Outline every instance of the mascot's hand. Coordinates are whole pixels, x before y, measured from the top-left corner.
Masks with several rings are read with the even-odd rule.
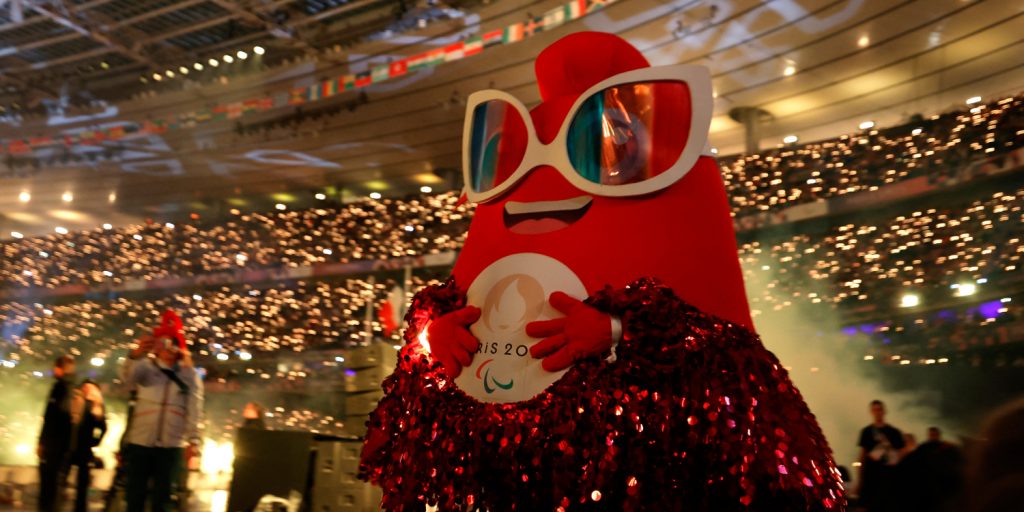
[[[469,331],[468,327],[480,318],[481,311],[478,307],[468,306],[443,315],[430,323],[427,328],[427,340],[431,354],[442,364],[449,377],[455,379],[461,372],[462,368],[470,364],[474,354],[479,348],[480,344],[476,337]]]
[[[612,347],[619,336],[615,331],[615,322],[612,317],[562,292],[555,292],[550,297],[549,301],[554,308],[563,313],[564,317],[543,321],[530,322],[526,327],[526,332],[529,336],[543,339],[531,347],[530,352],[534,358],[543,358],[542,367],[548,372],[556,372],[567,368],[580,359],[601,355]]]

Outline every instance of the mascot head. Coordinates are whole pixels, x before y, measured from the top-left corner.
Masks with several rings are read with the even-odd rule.
[[[713,101],[710,76],[705,67],[683,65],[651,67],[641,53],[622,39],[610,34],[586,32],[569,35],[542,51],[535,64],[542,102],[530,111],[517,99],[501,91],[481,91],[470,96],[464,129],[463,152],[465,194],[477,207],[464,247],[453,271],[457,282],[466,288],[493,262],[513,254],[536,252],[563,263],[591,293],[605,286],[621,287],[640,277],[655,277],[674,289],[680,297],[704,311],[752,328],[741,274],[729,206],[717,165],[706,149]]]

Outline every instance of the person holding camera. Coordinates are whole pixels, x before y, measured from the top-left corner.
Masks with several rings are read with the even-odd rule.
[[[180,318],[172,311],[165,311],[161,324],[151,335],[140,338],[122,368],[123,380],[128,387],[136,392],[136,403],[132,411],[125,440],[124,455],[128,478],[126,492],[127,512],[145,512],[147,497],[153,511],[168,512],[173,510],[172,492],[176,489],[184,460],[198,457],[204,398],[203,383],[193,364],[185,342]]]

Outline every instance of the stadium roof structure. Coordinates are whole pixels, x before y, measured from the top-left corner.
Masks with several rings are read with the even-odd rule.
[[[743,152],[747,132],[737,120],[744,109],[761,115],[760,146],[773,147],[794,134],[802,143],[858,131],[863,122],[885,127],[959,107],[976,95],[985,101],[1024,89],[1024,13],[1016,0],[910,0],[868,1],[526,0],[454,1],[422,0],[2,0],[0,12],[0,240],[15,229],[26,234],[136,219],[215,214],[229,208],[301,207],[315,204],[314,193],[399,193],[427,186],[443,189],[458,170],[464,100],[471,91],[493,87],[506,90],[532,106],[539,100],[531,64],[540,49],[573,30],[602,30],[620,34],[641,49],[653,64],[696,63],[711,67],[716,95],[710,140],[721,154]]]

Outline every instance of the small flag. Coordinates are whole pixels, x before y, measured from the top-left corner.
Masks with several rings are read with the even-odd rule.
[[[31,151],[29,147],[23,140],[19,139],[15,139],[10,141],[8,148],[8,152],[11,154],[23,154],[28,153]]]
[[[503,43],[504,34],[504,30],[500,29],[483,34],[482,38],[484,47],[490,47],[499,44]]]
[[[338,93],[338,83],[336,79],[329,79],[321,83],[321,96],[324,98],[328,98]]]
[[[565,23],[566,19],[566,10],[564,5],[560,7],[556,8],[549,11],[544,14],[542,22],[544,30],[550,30]]]
[[[38,147],[51,145],[54,141],[51,137],[47,136],[42,136],[38,137],[34,137],[29,139],[29,145],[33,147]]]
[[[566,17],[570,20],[576,19],[586,14],[587,10],[587,0],[573,0],[564,6],[566,13]]]
[[[258,105],[261,110],[268,110],[273,108],[273,99],[270,97],[264,97],[257,100],[259,101]]]
[[[427,66],[428,53],[424,52],[425,53],[418,54],[408,58],[407,61],[407,69],[410,71],[414,71],[420,69]]]
[[[507,44],[514,43],[522,40],[524,36],[524,30],[523,23],[516,23],[509,26],[504,29],[503,39],[502,43]]]
[[[444,50],[444,62],[449,62],[462,59],[464,56],[464,42],[459,42],[448,46]]]
[[[446,53],[444,48],[440,48],[429,51],[427,54],[427,66],[435,66],[440,64],[444,62]]]
[[[315,83],[307,87],[306,94],[306,100],[311,102],[319,100],[321,98],[320,94],[321,90],[319,83]]]
[[[403,59],[391,63],[389,67],[389,75],[392,77],[396,77],[404,75],[407,73],[407,60]]]
[[[356,79],[354,74],[347,74],[341,78],[343,85],[343,89],[346,91],[351,90],[355,88],[355,83]]]
[[[371,83],[378,83],[386,80],[390,77],[389,73],[390,65],[380,65],[372,68],[371,75]]]
[[[464,56],[471,56],[481,52],[484,47],[483,39],[479,36],[473,36],[465,41],[464,46]]]
[[[212,110],[212,121],[222,121],[227,119],[228,115],[228,111],[226,106],[222,105],[215,105]]]
[[[113,140],[118,140],[122,138],[125,134],[125,128],[122,126],[115,126],[108,131],[108,139]]]
[[[356,74],[355,79],[355,85],[357,88],[366,87],[372,83],[372,75],[371,71],[365,71],[360,73]]]
[[[200,123],[210,122],[212,116],[210,111],[207,107],[196,112],[196,121]]]
[[[588,13],[602,8],[614,2],[614,0],[587,0],[587,5],[586,12]]]
[[[238,102],[234,102],[227,106],[227,115],[228,119],[235,119],[241,117],[243,108],[242,103]]]
[[[300,104],[305,103],[304,93],[306,89],[302,88],[291,88],[288,101],[288,105],[296,105]]]

